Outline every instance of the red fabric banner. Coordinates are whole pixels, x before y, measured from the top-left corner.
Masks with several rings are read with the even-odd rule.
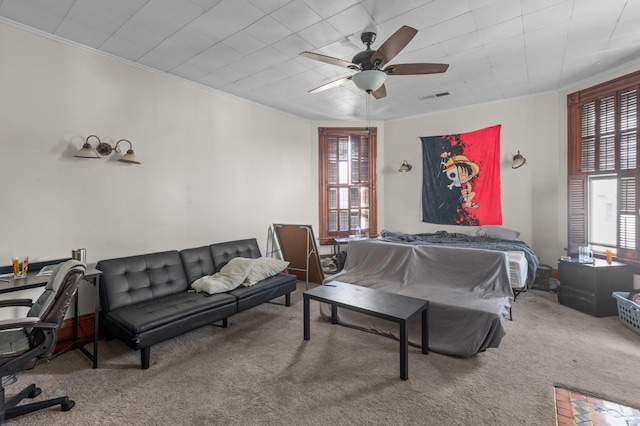
[[[483,225],[502,225],[500,170],[500,133],[501,125],[498,125],[467,133],[439,136],[421,137],[423,148],[423,184],[422,199],[423,221],[431,223],[474,226]]]

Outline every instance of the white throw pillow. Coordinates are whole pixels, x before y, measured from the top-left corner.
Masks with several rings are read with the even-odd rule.
[[[243,284],[244,286],[249,287],[265,279],[276,275],[285,269],[290,263],[276,258],[266,257],[261,257],[254,260],[252,268]]]
[[[247,277],[252,268],[255,259],[237,257],[232,259],[217,273],[211,276],[205,276],[198,279],[191,284],[192,288],[198,291],[203,291],[209,294],[219,293],[229,291],[238,287]]]

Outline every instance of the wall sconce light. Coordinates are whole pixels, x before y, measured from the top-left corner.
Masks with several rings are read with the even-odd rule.
[[[402,172],[407,172],[411,170],[412,169],[412,165],[407,162],[407,160],[404,160],[399,170],[397,171]]]
[[[129,144],[129,148],[126,153],[118,161],[135,164],[142,164],[139,160],[132,149],[132,145],[130,141],[126,139],[119,139],[113,147],[109,144],[105,142],[101,142],[99,138],[94,135],[89,135],[82,147],[75,156],[79,158],[87,158],[91,159],[109,155],[114,151],[120,154],[121,150],[117,147],[121,142],[125,142]],[[95,138],[98,142],[97,146],[94,149],[89,142],[90,138]]]
[[[526,158],[523,157],[518,150],[517,154],[513,156],[512,165],[512,169],[516,169],[522,166],[526,163]]]
[[[96,150],[89,144],[89,139],[93,137],[97,139],[99,143],[101,143],[98,137],[94,135],[87,136],[87,138],[81,149],[76,153],[75,157],[93,159],[100,158],[100,156]]]

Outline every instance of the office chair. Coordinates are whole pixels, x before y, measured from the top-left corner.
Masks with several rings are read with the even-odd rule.
[[[69,260],[56,266],[49,279],[40,297],[34,302],[30,299],[0,300],[0,308],[21,306],[30,307],[26,317],[6,320],[0,320],[0,377],[14,376],[24,370],[33,368],[42,360],[48,360],[56,346],[58,334],[68,307],[85,272],[85,264],[75,260]],[[31,384],[10,399],[5,398],[4,382],[0,386],[0,424],[5,420],[53,406],[60,405],[62,411],[69,411],[76,404],[66,396],[17,406],[24,398],[34,398],[41,393],[41,389]]]

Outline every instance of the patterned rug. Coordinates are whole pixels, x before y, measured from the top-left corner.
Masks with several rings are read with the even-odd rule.
[[[582,394],[562,388],[556,387],[555,391],[557,422],[557,426],[640,426],[640,410],[635,408],[630,407]]]

